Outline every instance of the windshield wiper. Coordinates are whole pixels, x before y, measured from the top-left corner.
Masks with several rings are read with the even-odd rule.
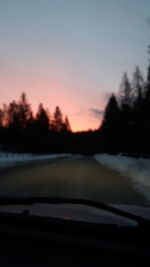
[[[90,206],[95,208],[104,210],[114,214],[117,215],[133,220],[137,222],[139,226],[142,225],[150,225],[150,220],[147,219],[133,214],[109,205],[99,202],[91,200],[85,199],[68,198],[52,197],[6,197],[0,196],[0,205],[23,205],[42,204],[76,204]]]

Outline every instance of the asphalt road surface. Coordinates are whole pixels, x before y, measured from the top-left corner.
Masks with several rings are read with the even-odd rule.
[[[0,175],[0,195],[30,196],[47,196],[80,198],[84,198],[109,203],[144,205],[144,197],[140,193],[136,192],[129,178],[122,176],[116,171],[110,169],[100,164],[92,157],[82,157],[80,158],[59,159],[43,163],[38,163],[33,165],[27,164],[29,165],[2,172]]]

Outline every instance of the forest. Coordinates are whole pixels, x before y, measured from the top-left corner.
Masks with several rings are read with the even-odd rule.
[[[131,83],[126,73],[124,73],[121,84],[120,89],[117,95],[112,94],[106,106],[105,112],[102,124],[100,129],[101,137],[104,141],[106,146],[105,147],[106,151],[112,153],[121,153],[137,157],[142,156],[146,157],[150,155],[150,96],[150,64],[148,70],[147,77],[145,81],[138,66],[136,68],[132,77]]]
[[[0,149],[5,151],[39,153],[78,153],[86,155],[97,153],[107,153],[116,154],[121,153],[125,155],[137,157],[150,157],[150,63],[149,65],[146,79],[144,79],[139,67],[136,67],[134,72],[130,81],[126,72],[124,73],[120,88],[117,94],[112,94],[109,98],[104,113],[101,125],[97,127],[97,130],[80,132],[72,132],[68,117],[63,115],[60,107],[56,106],[53,116],[50,114],[49,110],[45,109],[42,103],[39,105],[37,113],[33,115],[32,108],[28,101],[25,93],[23,92],[19,101],[14,100],[7,105],[5,103],[0,109]]]

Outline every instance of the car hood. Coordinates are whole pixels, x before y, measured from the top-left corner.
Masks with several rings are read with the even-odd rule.
[[[89,206],[74,204],[58,204],[60,205],[52,204],[45,204],[36,203],[38,204],[26,205],[6,205],[0,206],[0,212],[7,212],[21,214],[25,212],[26,214],[45,217],[59,218],[60,219],[78,221],[94,223],[109,224],[116,224],[121,226],[126,225],[133,226],[137,226],[137,222],[132,219],[127,218],[119,215],[114,214],[108,211]],[[139,206],[133,205],[113,204],[109,204],[112,206],[121,210],[126,211],[130,213],[150,220],[150,208],[146,207]]]

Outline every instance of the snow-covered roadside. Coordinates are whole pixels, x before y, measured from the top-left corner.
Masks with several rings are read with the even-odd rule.
[[[120,155],[116,155],[102,154],[97,154],[93,156],[97,161],[106,166],[113,169],[118,171],[122,174],[130,178],[136,190],[144,195],[149,202],[150,200],[150,159],[148,159],[138,158],[140,159],[128,157]]]
[[[71,154],[58,154],[40,155],[26,154],[8,153],[4,152],[0,152],[0,167],[2,167],[2,168],[15,166],[20,163],[30,162],[40,160],[45,160],[58,158],[62,158],[66,157],[68,158],[72,156]]]

